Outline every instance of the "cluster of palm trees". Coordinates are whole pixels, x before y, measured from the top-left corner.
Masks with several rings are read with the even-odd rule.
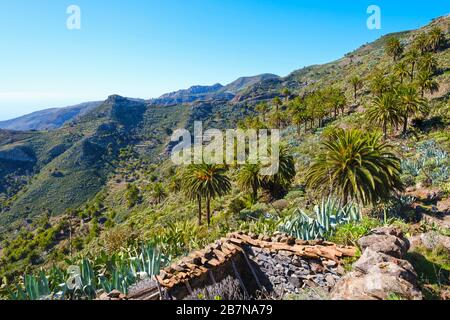
[[[198,210],[198,224],[202,225],[203,209],[203,203],[205,203],[206,209],[206,216],[208,227],[211,222],[211,201],[217,197],[221,197],[230,192],[232,184],[228,174],[229,167],[224,165],[208,164],[207,163],[188,165],[180,174],[181,188],[189,199],[197,202]],[[288,149],[284,146],[280,146],[279,159],[279,169],[277,174],[269,176],[262,175],[261,172],[262,165],[248,163],[238,168],[236,182],[242,190],[250,192],[249,196],[252,203],[256,203],[259,198],[259,192],[261,189],[267,192],[274,197],[279,197],[284,194],[291,184],[296,173],[294,160]]]
[[[259,115],[248,117],[239,123],[240,128],[246,128],[261,129],[270,127],[279,128],[284,128],[290,125],[296,126],[300,135],[303,126],[305,132],[313,129],[317,127],[322,127],[327,119],[335,119],[339,114],[343,114],[348,101],[343,91],[336,87],[327,87],[307,94],[303,96],[293,96],[291,92],[285,87],[281,92],[283,99],[277,96],[272,100],[271,104],[264,102],[259,103],[254,109]]]
[[[424,54],[428,52],[435,52],[439,50],[444,44],[445,40],[445,36],[443,32],[439,27],[435,26],[427,33],[422,32],[417,35],[414,40],[413,45],[409,53],[416,54],[414,51],[416,51],[421,54]],[[398,37],[392,36],[386,41],[385,48],[386,54],[392,58],[395,63],[401,57],[404,52],[404,46]]]
[[[371,123],[382,126],[383,137],[375,133],[367,133],[354,129],[334,129],[327,137],[306,175],[307,186],[323,194],[335,195],[345,203],[353,201],[363,204],[373,204],[388,198],[393,191],[401,191],[403,187],[400,178],[400,161],[392,151],[392,147],[385,142],[389,128],[403,125],[403,133],[407,133],[410,117],[427,109],[427,101],[424,97],[426,92],[434,93],[439,87],[433,77],[436,71],[436,61],[432,53],[440,49],[444,44],[445,39],[442,31],[435,27],[426,34],[418,34],[407,52],[400,39],[393,37],[388,39],[385,46],[385,52],[393,60],[393,65],[389,73],[376,68],[367,80],[355,75],[348,79],[355,102],[366,81],[372,94],[371,104],[367,111],[366,116]],[[294,96],[286,87],[270,103],[263,102],[255,106],[256,115],[248,117],[239,123],[239,127],[244,128],[262,129],[270,126],[280,128],[290,125],[296,126],[300,135],[303,126],[305,131],[317,127],[322,127],[327,119],[334,119],[344,113],[347,102],[344,92],[338,87],[327,87],[301,96]],[[230,192],[233,183],[228,175],[229,166],[206,164],[191,164],[182,171],[177,185],[192,201],[196,201],[198,206],[198,223],[202,225],[203,203],[206,207],[206,218],[209,226],[211,222],[211,201]],[[262,176],[260,164],[245,164],[237,169],[236,184],[244,191],[248,192],[252,204],[259,200],[261,190],[276,198],[282,197],[288,189],[296,175],[294,160],[286,148],[282,147],[280,151],[280,168],[278,174],[271,176]]]
[[[318,127],[323,127],[324,123],[326,119],[336,119],[339,113],[343,114],[347,101],[346,97],[343,91],[335,87],[326,87],[326,88],[314,91],[303,98],[297,97],[288,103],[288,115],[292,122],[292,124],[297,126],[299,133],[303,124],[306,133],[308,126],[311,130],[317,124]]]
[[[437,67],[437,62],[431,51],[439,50],[443,43],[443,32],[438,28],[434,28],[427,34],[421,33],[416,38],[407,52],[403,56],[404,48],[399,39],[392,37],[387,41],[385,49],[387,55],[393,58],[394,64],[390,73],[379,69],[374,70],[369,80],[370,89],[373,96],[371,104],[367,111],[367,118],[371,123],[381,126],[385,140],[389,128],[397,128],[401,123],[403,126],[402,134],[406,134],[408,129],[408,122],[411,116],[426,112],[428,105],[427,101],[424,97],[427,92],[431,94],[439,90],[439,86],[434,77]]]

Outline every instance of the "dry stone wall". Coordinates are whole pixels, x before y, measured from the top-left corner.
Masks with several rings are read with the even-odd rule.
[[[272,237],[259,236],[240,232],[230,234],[201,250],[189,254],[179,262],[161,270],[160,274],[156,277],[158,281],[147,280],[139,283],[131,289],[128,299],[137,299],[144,300],[159,299],[161,295],[165,299],[184,299],[192,296],[200,290],[204,290],[204,295],[208,297],[208,292],[222,283],[231,277],[240,283],[239,293],[234,292],[229,294],[240,294],[246,298],[254,297],[259,294],[268,294],[280,296],[286,293],[295,293],[302,288],[319,286],[330,289],[340,277],[340,263],[342,258],[354,256],[356,251],[355,247],[340,246],[324,241],[300,241],[283,234],[276,234]],[[233,286],[229,286],[231,291],[237,291]]]
[[[361,248],[363,252],[362,256],[353,264],[353,270],[340,279],[331,292],[331,298],[335,300],[384,300],[394,295],[409,300],[418,300],[422,299],[422,294],[418,286],[417,279],[417,275],[412,265],[404,258],[410,246],[409,242],[400,230],[392,227],[383,227],[372,230],[370,234],[358,240],[358,244]]]

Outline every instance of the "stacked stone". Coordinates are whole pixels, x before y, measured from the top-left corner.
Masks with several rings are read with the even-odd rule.
[[[383,300],[389,298],[393,294],[405,299],[418,300],[422,299],[422,295],[417,283],[417,276],[412,265],[408,261],[404,259],[410,245],[408,241],[400,230],[392,227],[381,227],[373,230],[366,236],[359,239],[358,243],[363,252],[362,256],[353,264],[353,271],[346,274],[336,285],[333,289],[331,294],[331,298],[337,300],[369,300],[378,299]]]
[[[268,279],[276,295],[281,296],[286,293],[299,293],[302,288],[309,287],[321,287],[329,291],[336,283],[340,278],[344,272],[343,268],[335,261],[322,258],[318,259],[306,258],[296,255],[292,252],[288,251],[283,251],[275,252],[260,248],[252,247],[249,254],[250,258],[258,265],[260,270]]]
[[[301,241],[284,234],[278,233],[272,237],[260,236],[250,233],[236,232],[230,234],[201,250],[193,252],[179,262],[163,269],[157,277],[158,281],[162,287],[170,289],[179,284],[184,284],[190,279],[202,276],[210,270],[222,265],[230,260],[237,255],[243,253],[245,248],[252,247],[256,252],[258,248],[278,256],[282,256],[286,257],[279,265],[286,267],[294,257],[313,259],[330,266],[337,266],[340,260],[344,257],[355,256],[355,248],[344,246],[338,246],[332,243],[323,241]],[[316,281],[317,283],[322,284],[326,281],[324,277],[312,275],[308,280]],[[288,275],[293,275],[296,271],[299,278],[306,278],[305,272],[297,270]],[[278,266],[279,273],[285,272]],[[259,260],[266,254],[259,254]],[[282,278],[278,278],[274,281],[278,282]],[[321,273],[316,270],[316,274]]]

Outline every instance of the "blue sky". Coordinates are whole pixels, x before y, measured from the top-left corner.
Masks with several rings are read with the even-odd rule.
[[[239,77],[269,72],[283,76],[303,66],[335,60],[350,51],[389,32],[411,29],[427,24],[432,18],[450,13],[449,0],[416,1],[364,0],[330,1],[274,0],[70,0],[0,0],[0,121],[44,108],[65,106],[91,100],[101,100],[112,94],[144,98],[156,97],[163,93],[199,84],[207,85],[219,82],[225,84]],[[382,30],[370,30],[366,28],[367,6],[375,4],[381,8]],[[66,29],[67,7],[74,4],[81,8],[81,30]]]

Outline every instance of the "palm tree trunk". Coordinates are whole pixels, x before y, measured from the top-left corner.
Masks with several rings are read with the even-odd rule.
[[[258,194],[258,187],[256,185],[252,185],[252,200],[253,204],[257,202]]]
[[[202,211],[201,196],[199,195],[197,195],[198,207],[198,223],[199,227],[201,225],[202,215]]]
[[[211,220],[210,202],[210,198],[208,195],[206,199],[207,213],[207,222],[208,226],[210,226]]]
[[[383,137],[385,141],[387,138],[387,124],[385,120],[383,123]]]

